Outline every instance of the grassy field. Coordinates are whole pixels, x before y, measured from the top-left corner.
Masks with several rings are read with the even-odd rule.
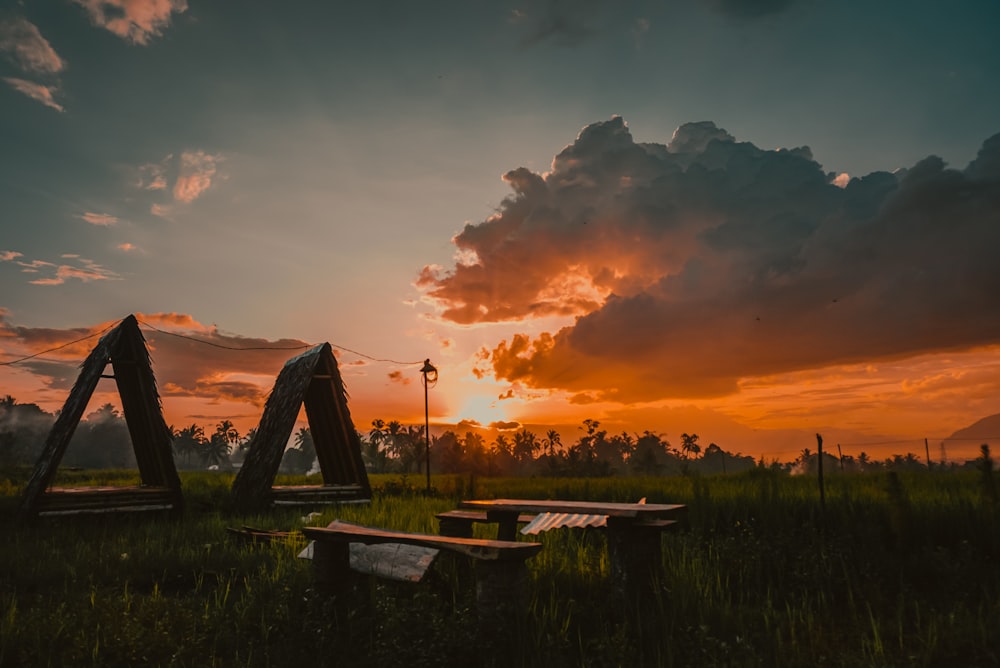
[[[529,607],[502,663],[531,666],[1000,666],[1000,528],[995,494],[976,471],[829,476],[823,507],[814,480],[761,469],[731,476],[580,480],[435,477],[433,496],[421,494],[422,478],[372,477],[376,495],[371,505],[324,509],[320,517],[304,520],[305,512],[284,510],[246,518],[227,511],[229,475],[188,473],[183,478],[188,509],[181,520],[145,517],[46,519],[27,529],[7,524],[0,559],[0,666],[81,666],[492,665],[478,645],[472,588],[456,563],[441,559],[423,584],[372,582],[369,606],[353,605],[316,591],[309,562],[296,557],[305,542],[292,540],[265,546],[247,546],[227,537],[226,526],[248,525],[277,530],[324,524],[335,518],[412,531],[437,532],[433,513],[452,508],[460,498],[499,496],[684,503],[689,506],[687,527],[664,536],[663,579],[638,627],[613,606],[603,534],[561,530],[543,535],[544,550],[530,562]],[[128,474],[79,472],[62,484],[129,482]],[[3,519],[9,521],[18,502],[19,482],[0,480]]]

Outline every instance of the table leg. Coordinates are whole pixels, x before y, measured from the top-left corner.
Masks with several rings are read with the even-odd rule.
[[[498,522],[497,540],[510,541],[515,541],[517,537],[517,522],[519,515],[518,511],[487,510],[487,519],[492,522]]]
[[[611,575],[616,588],[626,597],[628,603],[637,603],[646,595],[651,594],[658,579],[662,563],[661,528],[640,525],[630,518],[622,518],[608,517],[607,535]]]

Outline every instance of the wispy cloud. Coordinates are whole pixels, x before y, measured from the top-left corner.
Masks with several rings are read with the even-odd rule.
[[[632,38],[636,49],[641,49],[645,40],[646,36],[650,29],[650,21],[646,18],[640,18],[635,21],[632,30]]]
[[[117,224],[120,220],[116,217],[108,214],[100,213],[86,212],[78,217],[92,225],[101,226],[111,226]]]
[[[187,9],[187,0],[72,0],[77,4],[84,8],[94,24],[104,28],[132,44],[145,45],[154,37],[161,35],[164,30],[170,26],[174,13],[184,13]]]
[[[51,108],[61,112],[65,111],[63,106],[56,102],[54,96],[58,90],[56,86],[48,86],[23,79],[12,77],[5,77],[3,81],[19,92]]]
[[[527,7],[514,9],[509,20],[523,31],[520,41],[522,45],[531,46],[546,42],[559,46],[574,47],[587,42],[597,34],[596,26],[601,23],[596,16],[601,4],[598,0],[536,0]]]
[[[65,63],[42,35],[36,26],[21,16],[5,21],[0,21],[0,52],[4,53],[23,70],[30,73],[54,75],[65,69]]]
[[[168,205],[157,203],[153,203],[150,208],[150,213],[156,216],[164,218],[168,217],[172,212],[172,208]]]
[[[783,12],[788,9],[794,4],[795,0],[705,0],[711,8],[723,14],[742,19],[754,19]]]
[[[185,152],[181,155],[180,172],[173,188],[173,195],[175,200],[185,203],[190,203],[203,194],[212,184],[212,180],[216,173],[216,163],[221,157],[200,151]]]
[[[117,245],[116,248],[121,251],[127,253],[138,252],[140,249],[131,243],[126,242]]]
[[[65,254],[60,257],[61,262],[57,263],[44,260],[22,260],[23,254],[11,251],[2,251],[0,255],[0,261],[12,261],[21,267],[21,272],[40,276],[29,281],[30,284],[47,286],[52,285],[61,285],[70,280],[78,280],[86,283],[103,280],[120,280],[121,278],[117,273],[91,260],[75,254]]]

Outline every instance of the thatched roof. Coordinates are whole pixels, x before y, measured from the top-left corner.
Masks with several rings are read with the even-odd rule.
[[[81,366],[81,372],[51,430],[25,491],[19,511],[19,519],[26,520],[37,514],[39,503],[51,484],[69,442],[107,365],[111,364],[143,486],[165,488],[175,510],[182,504],[181,486],[171,452],[172,435],[164,419],[146,344],[134,315],[129,315],[118,325],[102,337]]]
[[[325,488],[339,488],[343,493],[335,495],[338,500],[368,499],[372,495],[361,455],[361,443],[349,413],[346,390],[330,345],[325,343],[289,360],[278,375],[245,460],[233,484],[232,492],[236,507],[245,510],[261,509],[274,501],[272,486],[300,410],[304,404]]]

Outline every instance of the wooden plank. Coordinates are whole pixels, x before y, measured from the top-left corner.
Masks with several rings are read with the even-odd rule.
[[[353,542],[350,546],[350,567],[356,572],[367,575],[372,575],[401,582],[420,582],[440,552],[440,549],[396,543],[391,543],[368,545]]]
[[[650,504],[580,501],[513,499],[494,499],[490,500],[469,500],[460,502],[459,508],[505,513],[543,513],[547,512],[604,515],[612,517],[635,518],[645,516],[660,516],[684,511],[686,506],[674,504]]]
[[[303,532],[307,537],[319,541],[348,542],[358,542],[367,544],[398,543],[453,551],[475,559],[484,560],[524,560],[537,553],[543,547],[538,543],[524,543],[508,541],[428,535],[389,530],[363,526],[337,520],[333,522],[327,527],[304,527]]]
[[[492,521],[487,517],[487,513],[483,511],[456,509],[457,510],[444,511],[435,515],[436,519],[447,519],[464,520],[476,523],[488,523]],[[517,519],[518,523],[528,524],[535,518],[534,514],[519,514]]]

